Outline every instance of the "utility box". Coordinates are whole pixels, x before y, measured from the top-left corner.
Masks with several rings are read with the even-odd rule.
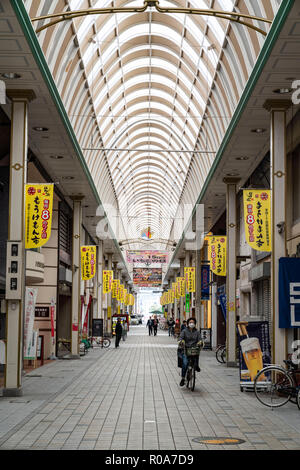
[[[23,257],[22,242],[18,241],[7,241],[6,279],[6,293],[5,298],[8,300],[21,300],[22,296],[22,284],[23,262]]]

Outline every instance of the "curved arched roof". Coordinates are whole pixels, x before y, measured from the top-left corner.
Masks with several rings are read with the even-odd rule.
[[[162,14],[151,8],[143,13],[124,13],[83,17],[64,22],[43,31],[39,35],[40,42],[104,205],[113,203],[120,210],[125,238],[139,240],[141,230],[150,225],[156,239],[168,240],[180,203],[193,207],[204,182],[264,41],[264,36],[243,26],[221,19],[180,14]],[[24,0],[31,18],[62,11],[117,6],[142,6],[142,0],[124,1],[55,0],[51,1]],[[273,19],[281,0],[248,1],[216,0],[212,3],[216,10],[233,11]],[[160,0],[160,6],[211,8],[211,0],[169,1]],[[260,23],[259,26],[267,32],[270,25]],[[164,248],[163,243],[156,247]]]

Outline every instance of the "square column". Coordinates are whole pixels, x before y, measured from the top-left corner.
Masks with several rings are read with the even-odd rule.
[[[8,241],[14,241],[18,247],[18,273],[17,278],[19,295],[14,295],[14,291],[6,292],[7,305],[6,318],[6,355],[5,376],[3,396],[22,396],[21,374],[23,359],[23,331],[24,305],[25,279],[25,250],[24,239],[25,225],[24,216],[25,210],[24,193],[26,180],[28,141],[28,103],[35,98],[34,92],[29,90],[8,90],[7,95],[12,99],[11,132],[10,161],[9,209],[8,232]],[[8,264],[7,271],[10,267]]]
[[[72,255],[72,309],[71,316],[72,314],[71,329],[71,356],[75,358],[79,358],[79,329],[81,306],[80,291],[81,293],[81,262],[80,255],[81,239],[82,217],[82,201],[84,196],[79,195],[77,196],[72,196],[73,204],[73,232]]]
[[[291,102],[287,100],[269,100],[265,103],[264,108],[271,113],[271,141],[270,145],[271,159],[271,172],[272,214],[272,246],[271,269],[271,307],[273,323],[272,359],[274,363],[283,365],[283,361],[287,356],[286,329],[279,329],[279,258],[287,256],[286,227],[286,184],[287,180],[286,159],[286,112],[291,107]]]
[[[236,254],[237,232],[237,222],[236,199],[236,188],[237,184],[240,180],[237,178],[224,178],[224,182],[227,186],[227,196],[226,200],[227,216],[227,226],[226,230],[227,234],[227,268],[226,285],[227,307],[226,336],[227,362],[227,367],[236,367],[236,287]]]

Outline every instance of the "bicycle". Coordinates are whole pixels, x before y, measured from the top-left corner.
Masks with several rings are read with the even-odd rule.
[[[297,405],[299,401],[300,379],[300,369],[290,360],[286,360],[283,362],[287,365],[287,370],[283,367],[279,365],[268,365],[258,372],[254,380],[254,390],[256,397],[262,404],[271,408],[278,408],[289,402],[289,401]]]
[[[201,347],[199,346],[195,346],[189,348],[185,347],[185,355],[187,356],[188,360],[188,366],[186,376],[187,384],[186,382],[186,387],[192,391],[194,391],[195,387],[196,375],[197,357],[200,355]]]
[[[219,345],[216,350],[216,358],[218,362],[222,364],[226,363],[226,345]]]
[[[98,346],[102,348],[107,348],[111,345],[111,341],[109,338],[105,337],[92,337],[91,340],[92,348],[95,344]]]
[[[297,404],[300,411],[300,388],[299,388],[297,396]]]

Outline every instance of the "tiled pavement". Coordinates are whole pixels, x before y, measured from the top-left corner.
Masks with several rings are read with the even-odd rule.
[[[157,337],[148,337],[145,327],[132,327],[126,342],[121,342],[119,350],[112,347],[108,350],[95,349],[80,360],[58,360],[24,376],[24,396],[12,399],[0,397],[0,449],[77,449],[132,450],[149,449],[153,450],[252,449],[272,449],[277,450],[300,449],[300,413],[295,405],[289,404],[274,412],[260,404],[252,393],[240,393],[238,369],[228,369],[216,362],[214,354],[210,352],[202,352],[200,361],[202,371],[198,374],[195,393],[178,386],[180,379],[177,363],[175,340],[160,332]],[[192,440],[202,436],[216,436],[242,438],[246,443],[236,446],[205,446]]]

